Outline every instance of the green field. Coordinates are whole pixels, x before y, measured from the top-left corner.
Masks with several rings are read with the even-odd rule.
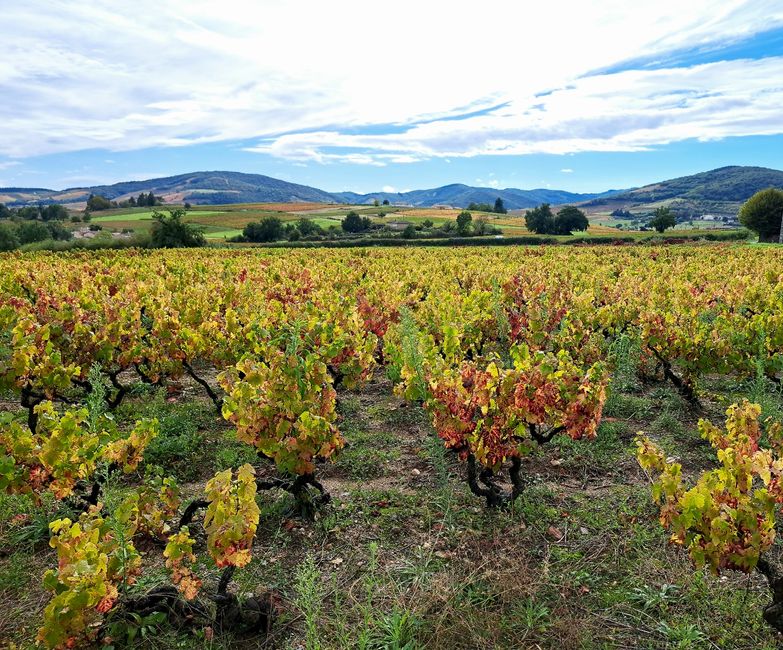
[[[203,209],[195,208],[188,211],[184,219],[185,222],[197,224],[206,227],[207,238],[212,238],[220,231],[220,237],[230,232],[230,237],[240,233],[247,223],[258,221],[270,216],[275,216],[286,222],[307,218],[325,229],[334,225],[339,226],[342,219],[350,208],[331,213],[311,215],[304,215],[296,213],[245,207],[231,209],[233,206],[214,206],[214,209]],[[100,216],[92,216],[91,223],[101,224],[104,229],[117,231],[127,229],[139,232],[147,231],[152,223],[152,211],[147,209],[128,209],[124,210],[113,210],[108,214],[101,213]],[[166,214],[168,208],[164,206],[159,210]]]
[[[346,214],[353,210],[368,217],[375,224],[382,225],[396,221],[409,222],[419,227],[427,220],[437,228],[449,221],[454,222],[461,210],[407,207],[387,208],[371,206],[319,206],[310,204],[241,204],[232,205],[196,206],[186,212],[185,222],[200,226],[209,244],[221,244],[242,235],[244,227],[251,222],[257,222],[269,217],[275,217],[286,223],[293,223],[305,218],[327,231],[341,230],[340,225]],[[545,235],[546,240],[559,243],[590,241],[603,242],[609,239],[620,239],[627,241],[668,238],[720,237],[722,232],[731,237],[731,230],[711,228],[712,222],[683,223],[661,235],[654,231],[642,231],[612,227],[629,223],[612,218],[608,213],[598,211],[588,215],[590,225],[587,232],[571,235]],[[115,209],[101,214],[91,220],[103,227],[106,232],[132,231],[136,233],[147,233],[153,225],[152,210],[144,208]],[[520,237],[538,237],[526,229],[524,216],[517,213],[504,215],[472,211],[474,221],[482,220],[499,229],[505,239]],[[372,245],[373,240],[399,237],[400,232],[376,231],[362,233],[352,238],[338,237],[338,245]],[[424,231],[417,234],[415,243],[422,246],[435,245],[443,241],[437,235]],[[320,246],[318,242],[294,242],[290,244],[285,240],[262,246]],[[487,235],[476,239],[471,245],[478,245],[481,241],[497,244],[498,236]],[[164,213],[177,207],[172,205],[160,208]],[[232,247],[241,245],[231,241]]]
[[[290,210],[281,210],[287,204],[241,204],[235,205],[197,206],[187,211],[184,221],[202,226],[209,241],[220,241],[237,236],[248,223],[260,221],[267,217],[274,216],[285,222],[295,222],[305,217],[327,231],[331,227],[339,227],[343,218],[351,211],[367,216],[376,224],[384,224],[393,221],[406,221],[418,226],[426,221],[430,221],[437,227],[449,221],[454,221],[461,210],[445,210],[426,208],[405,208],[385,206],[330,206],[302,209],[300,204],[291,204]],[[108,211],[92,218],[92,222],[101,225],[105,230],[118,231],[127,229],[137,232],[147,232],[152,224],[152,210],[143,208],[131,208]],[[598,237],[627,237],[642,238],[654,236],[658,233],[616,228],[620,225],[628,226],[629,222],[613,218],[607,213],[598,212],[589,215],[590,227],[587,235]],[[501,215],[473,211],[473,220],[483,220],[500,229],[505,236],[509,237],[529,235],[522,215]],[[686,222],[665,233],[669,236],[680,236],[714,230],[712,222],[694,222],[693,227]],[[160,208],[164,213],[178,206],[164,206]]]
[[[242,234],[242,230],[236,229],[221,229],[217,230],[205,230],[205,236],[207,240],[220,240],[227,239],[238,236]]]
[[[114,214],[104,216],[92,217],[91,222],[104,224],[105,223],[109,224],[118,221],[128,222],[133,221],[137,221],[152,220],[153,210],[142,210],[144,211],[122,212],[111,211]],[[216,215],[225,213],[221,210],[198,210],[199,217]],[[164,208],[158,211],[166,212]],[[192,216],[191,212],[188,216]]]

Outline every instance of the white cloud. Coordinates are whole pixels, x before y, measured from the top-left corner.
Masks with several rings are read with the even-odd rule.
[[[394,186],[388,185],[386,185],[382,187],[382,192],[387,193],[397,193],[398,191]]]
[[[570,168],[563,168],[559,170],[562,173],[573,173],[574,170]]]
[[[783,75],[783,57],[771,57],[759,60],[740,60],[658,70],[635,70],[582,78],[543,97],[515,100],[501,110],[457,121],[444,120],[413,126],[404,132],[385,135],[348,135],[333,131],[286,135],[260,143],[254,150],[285,158],[310,157],[329,158],[329,148],[358,149],[378,162],[402,153],[423,158],[485,155],[560,154],[583,151],[640,151],[659,144],[694,138],[709,140],[735,135],[765,135],[783,132],[783,87],[769,83]]]
[[[783,77],[783,60],[741,61],[689,68],[637,71],[591,77],[583,75],[639,56],[662,57],[680,48],[717,46],[783,24],[783,5],[777,0],[744,0],[638,3],[559,1],[540,3],[487,0],[479,10],[439,0],[427,3],[398,0],[394,12],[379,13],[378,5],[360,0],[337,0],[327,3],[281,0],[138,0],[132,4],[106,0],[28,0],[3,6],[4,43],[0,51],[0,154],[22,156],[96,148],[123,150],[237,139],[258,142],[251,149],[294,161],[384,166],[436,156],[451,158],[481,154],[560,153],[589,150],[633,150],[688,137],[707,138],[781,132],[781,89],[771,81]],[[509,34],[494,40],[492,48],[461,47],[460,34],[497,34],[497,25],[526,26],[523,39]],[[553,47],[551,25],[557,25],[557,43],[575,43],[574,48]],[[491,112],[466,119],[444,119],[501,106]],[[383,136],[382,124],[409,127]],[[382,42],[369,25],[382,25]],[[374,135],[355,135],[369,125]]]

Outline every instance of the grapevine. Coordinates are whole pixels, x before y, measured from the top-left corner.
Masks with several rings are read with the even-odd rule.
[[[715,448],[720,467],[702,474],[694,486],[686,488],[680,464],[666,458],[663,452],[646,437],[640,434],[637,443],[637,457],[642,467],[653,475],[653,497],[661,506],[660,520],[662,525],[672,531],[671,542],[684,547],[696,568],[707,567],[715,574],[726,569],[749,573],[757,569],[768,578],[773,595],[773,603],[764,609],[764,619],[779,631],[783,631],[783,579],[778,568],[772,565],[764,555],[771,547],[776,535],[775,524],[783,499],[783,428],[779,423],[769,424],[765,429],[759,421],[761,406],[745,401],[728,408],[725,431],[702,419],[699,426],[701,435]],[[761,446],[762,436],[766,438],[768,447]]]

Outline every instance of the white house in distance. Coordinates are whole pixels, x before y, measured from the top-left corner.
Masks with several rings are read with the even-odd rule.
[[[384,225],[391,230],[397,231],[401,231],[406,230],[407,226],[412,225],[411,222],[402,220],[398,220],[394,221],[390,221],[384,222]]]

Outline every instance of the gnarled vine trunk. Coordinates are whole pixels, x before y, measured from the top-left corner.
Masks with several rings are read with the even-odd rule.
[[[766,622],[778,632],[783,633],[783,578],[778,567],[774,566],[763,557],[758,560],[757,568],[767,579],[772,595],[772,602],[764,608],[763,617]]]

